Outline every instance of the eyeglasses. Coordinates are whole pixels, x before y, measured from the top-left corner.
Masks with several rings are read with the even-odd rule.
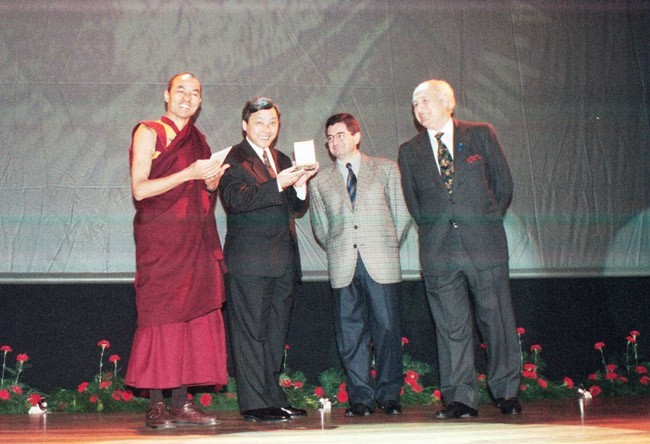
[[[340,141],[344,140],[347,136],[346,132],[340,132],[333,135],[328,135],[326,138],[327,143],[333,143],[335,139],[336,140]]]

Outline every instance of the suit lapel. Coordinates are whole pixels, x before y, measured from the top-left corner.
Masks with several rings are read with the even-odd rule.
[[[347,192],[345,181],[342,176],[340,171],[338,169],[336,162],[334,162],[327,171],[327,181],[330,189],[332,189],[351,211],[353,207]]]
[[[463,171],[467,165],[467,158],[471,155],[472,148],[469,143],[467,135],[467,126],[462,124],[463,123],[454,119],[454,185],[457,186],[462,183]]]
[[[421,173],[438,189],[442,192],[447,193],[438,168],[437,153],[437,145],[435,151],[429,137],[428,131],[425,130],[420,133],[420,137],[418,141],[416,165],[419,165]]]
[[[357,191],[355,201],[355,205],[358,206],[363,202],[365,194],[367,193],[366,184],[371,183],[372,179],[377,172],[376,166],[374,162],[370,159],[363,153],[361,153],[361,161],[358,180],[357,183]]]
[[[255,178],[258,183],[263,183],[269,180],[270,178],[264,164],[255,151],[245,138],[244,141],[240,144],[244,157],[242,161],[242,167],[249,171],[251,175]],[[278,164],[275,156],[276,167]]]

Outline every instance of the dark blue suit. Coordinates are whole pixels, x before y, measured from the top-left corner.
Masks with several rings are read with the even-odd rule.
[[[429,302],[436,325],[442,394],[446,403],[457,401],[474,408],[478,405],[474,360],[472,302],[478,326],[488,348],[488,384],[495,398],[513,397],[517,394],[520,376],[519,348],[509,286],[507,242],[503,225],[503,217],[511,201],[513,186],[510,170],[493,128],[488,124],[454,120],[454,169],[453,194],[448,193],[439,174],[434,148],[426,130],[399,147],[399,158],[404,194],[409,209],[418,227],[420,260]]]

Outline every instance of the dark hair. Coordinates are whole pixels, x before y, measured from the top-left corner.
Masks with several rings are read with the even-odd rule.
[[[195,79],[200,82],[198,78],[193,74],[189,72],[183,72],[172,76],[172,77],[169,81],[167,87],[167,91],[171,93],[171,89],[174,81],[178,78],[187,75]],[[202,85],[200,85],[200,88],[199,92],[202,92]]]
[[[325,130],[330,127],[338,123],[344,123],[347,129],[351,134],[355,134],[360,132],[360,127],[358,122],[354,116],[348,113],[340,113],[330,116],[327,120],[325,126]]]
[[[264,97],[254,97],[247,101],[242,111],[242,120],[248,122],[251,115],[256,112],[262,110],[275,109],[279,120],[280,116],[280,112],[278,107],[271,99]]]

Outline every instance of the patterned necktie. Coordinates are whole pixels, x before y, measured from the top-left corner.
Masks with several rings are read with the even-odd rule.
[[[263,152],[263,161],[271,178],[275,178],[276,174],[273,168],[270,163],[269,158],[267,153],[268,149],[264,149]]]
[[[347,162],[346,167],[348,170],[347,183],[347,187],[348,193],[350,197],[351,202],[354,204],[356,196],[357,179],[352,169],[352,164]]]
[[[444,185],[450,195],[452,193],[453,177],[454,169],[453,160],[448,149],[442,141],[443,132],[439,132],[434,136],[437,140],[438,146],[438,160],[440,168],[440,172]]]

